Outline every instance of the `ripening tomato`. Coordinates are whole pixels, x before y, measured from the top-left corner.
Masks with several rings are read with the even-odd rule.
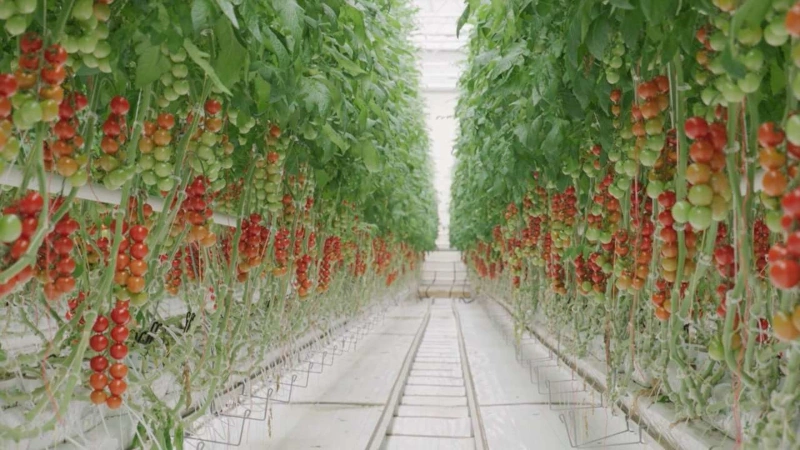
[[[108,384],[108,379],[104,373],[94,372],[90,377],[89,384],[96,390],[101,390],[105,388]]]
[[[794,37],[800,37],[800,2],[797,2],[787,11],[784,24],[787,32]]]
[[[143,291],[145,287],[145,278],[138,276],[129,276],[126,283],[127,288],[130,293],[138,293]]]
[[[771,122],[765,122],[758,128],[758,141],[761,146],[766,147],[775,147],[782,143],[785,137],[784,132],[779,129],[777,129],[775,123]]]
[[[105,391],[101,390],[95,390],[90,394],[90,398],[93,404],[98,405],[102,404],[106,402],[108,397]]]
[[[63,219],[56,224],[54,231],[58,234],[68,236],[76,232],[79,228],[79,223],[75,220],[71,218]]]
[[[26,215],[34,215],[39,213],[43,209],[44,200],[39,193],[34,191],[29,193],[19,201],[19,209],[21,214]]]
[[[204,108],[206,113],[213,116],[219,113],[221,109],[221,104],[218,100],[214,99],[209,99],[204,103]]]
[[[53,241],[53,248],[58,255],[68,255],[71,251],[74,245],[72,239],[66,236],[60,236]]]
[[[127,375],[128,369],[126,365],[122,363],[115,363],[111,365],[109,371],[110,375],[115,379],[123,379]]]
[[[121,396],[125,391],[128,385],[121,379],[114,379],[109,382],[108,387],[112,395],[117,396]]]
[[[691,144],[689,151],[690,157],[694,162],[708,164],[712,159],[714,155],[714,148],[710,141],[705,139],[698,139]]]
[[[776,170],[768,170],[764,175],[762,180],[763,190],[764,193],[772,197],[776,197],[782,195],[785,191],[788,184],[788,180],[786,176],[783,172]]]
[[[637,94],[641,99],[646,100],[655,97],[658,93],[658,87],[655,83],[651,82],[646,82],[639,84],[636,90]]]
[[[709,132],[709,128],[708,124],[704,118],[698,116],[687,119],[684,125],[686,136],[693,140],[706,137]]]
[[[30,241],[27,239],[22,237],[13,242],[9,251],[9,254],[14,261],[26,254],[30,245]]]
[[[800,331],[794,325],[790,316],[783,312],[778,312],[773,316],[771,324],[776,337],[783,341],[792,341],[800,337]]]
[[[57,44],[52,44],[45,50],[44,55],[45,60],[49,63],[55,66],[61,66],[67,61],[68,55],[65,49],[61,45]]]
[[[148,233],[148,229],[141,225],[136,225],[130,228],[129,234],[132,240],[136,243],[142,243],[147,237]]]
[[[107,398],[106,403],[107,407],[112,410],[115,410],[120,408],[122,404],[122,398],[118,396],[112,395]]]

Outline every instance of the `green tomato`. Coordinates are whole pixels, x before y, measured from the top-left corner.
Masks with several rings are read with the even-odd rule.
[[[213,146],[217,143],[219,139],[217,135],[208,131],[204,131],[206,132],[203,132],[200,138],[201,142],[205,145],[209,147]]]
[[[209,162],[215,160],[215,155],[213,151],[209,146],[201,145],[198,149],[196,153],[198,158],[204,161]]]
[[[221,190],[226,186],[226,182],[224,178],[220,178],[211,183],[211,187],[212,191],[216,192]]]
[[[140,307],[145,305],[148,301],[149,297],[146,292],[140,292],[135,294],[130,294],[130,304],[136,307]]]
[[[25,16],[19,15],[15,15],[8,19],[5,24],[5,30],[12,36],[18,36],[22,34],[26,31],[27,27],[27,20]]]
[[[97,38],[91,34],[86,34],[78,39],[78,45],[81,53],[88,55],[89,54],[93,54],[97,46],[98,42]]]
[[[767,210],[771,211],[775,210],[779,210],[780,206],[780,202],[779,198],[775,197],[771,197],[764,192],[762,190],[759,194],[760,199],[763,205]]]
[[[7,1],[0,2],[0,20],[6,20],[12,17],[17,11],[17,9],[14,2],[5,0]]]
[[[97,164],[102,170],[106,172],[110,172],[116,169],[120,164],[119,160],[114,157],[110,155],[103,155],[97,159]]]
[[[763,34],[762,29],[757,25],[750,27],[741,27],[738,31],[736,36],[740,43],[746,46],[752,46],[757,44],[761,41]]]
[[[172,53],[170,54],[170,58],[173,63],[180,63],[186,60],[187,56],[187,55],[186,51],[182,48],[180,48],[176,53]]]
[[[109,35],[109,31],[107,23],[99,22],[94,28],[93,35],[100,41],[107,39]]]
[[[724,348],[722,343],[719,337],[715,336],[710,340],[708,348],[708,355],[712,360],[720,362],[724,360]]]
[[[72,11],[72,17],[80,21],[87,21],[93,16],[94,12],[94,0],[77,0],[74,4]]]
[[[796,74],[792,80],[791,85],[792,92],[793,94],[796,99],[800,99],[800,73]]]
[[[727,41],[725,35],[721,32],[715,32],[709,39],[709,43],[712,50],[719,52],[725,48]]]
[[[279,203],[281,200],[281,196],[275,193],[268,193],[267,196],[267,202],[270,203]]]
[[[663,119],[658,117],[656,118],[650,119],[646,121],[645,126],[646,133],[649,135],[659,135],[663,133]]]
[[[750,72],[745,75],[745,77],[737,81],[737,85],[741,91],[747,94],[751,94],[755,92],[759,89],[761,81],[761,77],[758,73]]]
[[[97,69],[103,73],[111,73],[112,69],[111,65],[110,60],[109,58],[105,58],[97,61]]]
[[[111,53],[112,49],[110,45],[107,41],[99,41],[95,47],[93,54],[97,59],[102,59],[108,57]]]
[[[158,178],[155,173],[151,170],[147,170],[141,174],[142,181],[148,186],[152,186],[157,184],[158,182]]]
[[[661,134],[651,135],[647,137],[646,143],[647,149],[656,152],[660,153],[661,150],[664,146],[666,142],[665,134]]]
[[[719,92],[714,88],[709,86],[701,91],[701,99],[703,103],[707,106],[711,106],[715,105],[719,97]]]
[[[607,262],[601,266],[602,271],[606,274],[610,274],[613,270],[613,267],[611,263],[609,262]],[[604,242],[602,243],[606,244],[609,242]]]
[[[623,164],[623,169],[625,174],[629,177],[633,177],[636,173],[638,169],[638,167],[635,161],[631,160],[626,160]]]
[[[648,150],[642,150],[639,155],[639,161],[643,166],[648,167],[653,167],[657,161],[660,155],[659,152]]]
[[[21,114],[23,119],[26,123],[35,124],[41,121],[43,117],[43,112],[42,105],[37,101],[33,100],[29,101],[22,105],[21,110]]]
[[[613,237],[613,235],[610,231],[604,230],[600,230],[598,238],[602,244],[608,244],[612,241]],[[610,264],[609,265],[611,264],[607,262],[602,265]]]
[[[156,161],[152,154],[142,154],[139,159],[138,165],[141,171],[148,171],[152,169]]]
[[[88,171],[84,169],[85,170],[79,170],[69,177],[68,180],[72,187],[81,187],[87,184],[89,178]]]
[[[618,83],[620,79],[620,74],[616,71],[610,69],[606,71],[606,79],[608,83],[613,85],[614,84]]]
[[[708,82],[709,76],[708,72],[704,71],[698,71],[694,73],[694,78],[697,84],[701,86],[705,86]]]
[[[110,17],[111,12],[109,5],[102,3],[98,2],[93,5],[93,14],[96,19],[100,22],[106,22]]]
[[[600,233],[599,230],[593,227],[589,227],[586,231],[585,235],[587,239],[588,240],[593,243],[597,241],[599,238]]]
[[[764,38],[767,43],[772,46],[775,47],[781,46],[787,42],[789,37],[782,18],[776,18],[767,26],[764,32]]]
[[[0,216],[0,241],[8,244],[14,242],[21,236],[22,230],[22,224],[20,218],[15,214],[8,214]]]
[[[688,202],[683,200],[675,203],[672,208],[671,211],[672,216],[676,223],[682,224],[688,222],[689,213],[692,207]]]
[[[32,14],[36,10],[37,4],[37,0],[16,0],[16,7],[18,11],[22,14]],[[11,1],[7,0],[5,1]]]
[[[691,187],[688,194],[688,199],[691,204],[695,206],[710,206],[713,199],[713,191],[710,185],[706,184],[699,184]]]
[[[170,86],[174,83],[174,78],[170,72],[166,72],[161,75],[160,80],[162,84],[166,87]]]
[[[177,95],[182,96],[188,95],[190,91],[190,85],[188,80],[183,79],[181,80],[175,80],[172,86],[173,89]]]
[[[756,72],[760,71],[763,65],[764,61],[764,56],[763,51],[758,48],[752,48],[745,54],[741,61],[746,67],[750,71]]]
[[[0,153],[3,159],[10,162],[15,160],[19,153],[21,148],[19,140],[14,136],[8,138],[5,145]]]
[[[154,148],[152,156],[156,161],[160,162],[164,162],[168,161],[172,156],[173,152],[171,147],[167,146],[162,146],[164,147],[159,146]]]
[[[711,208],[704,206],[693,206],[689,212],[688,221],[695,231],[701,231],[706,230],[711,224],[713,220]]]
[[[93,54],[84,54],[82,60],[83,58],[83,63],[89,68],[93,69],[98,68],[99,64],[99,62],[96,57],[95,58]]]
[[[625,192],[630,188],[631,183],[631,179],[629,178],[621,177],[616,180],[616,184],[619,189]]]
[[[158,182],[158,189],[161,191],[170,191],[174,188],[175,184],[175,183],[174,179],[170,178],[161,178]]]
[[[615,56],[610,60],[609,65],[612,69],[618,69],[622,67],[623,63],[623,62],[622,58],[618,56]]]
[[[257,191],[256,192],[256,197],[259,201],[260,202],[264,203],[262,202],[266,201],[267,195],[268,194],[264,191],[260,190]]]
[[[610,195],[616,199],[621,199],[624,194],[617,186],[612,184],[608,187],[608,191],[609,195]]]
[[[745,97],[745,93],[737,84],[732,84],[728,90],[722,92],[724,99],[729,103],[738,103],[742,101]]]
[[[61,44],[64,48],[69,54],[77,53],[79,50],[78,41],[76,37],[69,35],[64,35],[61,40]]]
[[[179,96],[172,86],[169,86],[164,89],[163,94],[166,99],[171,102],[176,100],[180,97]]]
[[[157,162],[154,167],[154,171],[158,177],[163,178],[167,177],[171,175],[173,171],[173,167],[171,164],[163,162]]]
[[[722,59],[720,56],[711,59],[707,67],[710,72],[715,75],[720,75],[725,74],[726,70],[723,64]]]
[[[122,169],[118,168],[109,172],[105,178],[105,180],[113,191],[121,187],[127,180],[126,172]]]
[[[166,97],[160,96],[162,97],[158,97],[156,101],[159,108],[166,108],[170,105],[170,101],[165,98]]]
[[[59,118],[58,117],[59,104],[56,101],[51,99],[48,99],[41,102],[40,105],[42,112],[42,121],[47,122],[51,122]]]
[[[232,158],[228,157],[226,157],[221,161],[222,168],[227,169],[231,169],[233,165],[233,161]]]
[[[786,136],[789,141],[790,142],[795,145],[800,145],[800,115],[795,114],[788,118],[785,126]]]
[[[188,75],[188,68],[189,67],[184,64],[176,64],[172,66],[171,71],[172,75],[176,78],[186,78]]]
[[[765,222],[767,226],[772,233],[780,233],[784,230],[781,225],[782,212],[775,210],[767,211],[765,217]]]

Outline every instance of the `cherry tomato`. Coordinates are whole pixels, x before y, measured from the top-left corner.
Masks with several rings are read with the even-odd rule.
[[[106,403],[107,407],[112,410],[115,410],[120,408],[122,404],[122,398],[118,396],[112,396],[114,395],[107,397]]]
[[[121,131],[121,126],[118,120],[116,120],[113,116],[109,116],[103,125],[103,132],[106,136],[111,137],[115,137],[120,135]]]
[[[21,214],[26,215],[34,215],[39,213],[43,209],[44,200],[38,192],[30,192],[24,197],[20,200],[19,205],[19,209]]]
[[[23,256],[27,251],[31,242],[27,239],[21,237],[15,241],[11,246],[9,253],[12,259],[16,260]]]
[[[55,251],[58,255],[69,255],[73,247],[73,241],[68,237],[64,236],[60,236],[53,241],[53,247]]]
[[[80,225],[76,220],[70,218],[66,218],[59,221],[56,225],[54,231],[58,234],[68,236],[74,233],[78,230]]]
[[[111,331],[111,337],[115,342],[120,343],[124,342],[129,336],[129,331],[127,327],[123,325],[116,325]]]
[[[132,259],[128,267],[131,274],[138,277],[142,277],[147,273],[148,266],[145,260]]]
[[[772,283],[777,287],[781,289],[790,289],[800,283],[800,264],[793,260],[789,259],[781,259],[770,263],[769,274]]]
[[[787,31],[791,36],[796,37],[800,37],[800,3],[795,3],[789,10],[786,14],[785,21],[785,27]]]
[[[93,350],[97,352],[101,352],[107,348],[108,344],[108,339],[102,334],[94,334],[90,339],[90,346]]]
[[[41,76],[44,81],[49,84],[54,85],[58,85],[62,84],[66,77],[66,69],[62,66],[50,66],[42,68],[41,72]]]
[[[128,385],[121,379],[112,379],[108,385],[109,390],[113,396],[121,396],[125,391]]]
[[[90,394],[90,398],[93,404],[98,405],[105,403],[107,401],[108,397],[105,391],[101,390],[95,390]]]
[[[118,360],[124,359],[128,352],[128,349],[126,345],[121,343],[116,343],[110,347],[109,352],[110,356],[115,359]]]
[[[221,104],[218,100],[214,99],[208,99],[205,103],[204,108],[206,113],[213,116],[219,113],[221,109]]]
[[[0,216],[0,242],[11,243],[22,237],[29,238],[33,233],[25,236],[26,228],[24,221],[29,219],[21,221],[16,214],[8,214]],[[33,231],[35,231],[37,221],[34,219],[34,224]]]
[[[126,283],[127,288],[130,293],[138,293],[143,291],[145,287],[145,281],[143,277],[137,276],[129,276]]]
[[[149,249],[147,245],[141,242],[137,242],[130,247],[130,254],[133,258],[138,259],[143,259],[147,256]]]
[[[92,329],[93,331],[97,333],[101,333],[105,331],[108,327],[109,323],[108,319],[104,316],[101,315],[97,317]]]
[[[95,372],[90,376],[89,385],[96,390],[101,390],[105,388],[108,384],[108,379],[104,373]]]
[[[130,315],[129,311],[127,307],[115,307],[111,312],[111,318],[116,324],[121,325],[127,324],[130,319]]]
[[[61,293],[65,293],[70,292],[75,288],[76,281],[73,277],[69,276],[63,276],[57,278],[55,283],[56,287]]]
[[[23,53],[20,57],[18,61],[19,67],[29,71],[33,71],[38,70],[40,61],[38,55],[31,53]]]
[[[111,101],[110,105],[112,113],[118,116],[124,115],[128,113],[130,106],[128,100],[121,96],[115,96]]]
[[[146,239],[148,234],[148,229],[145,227],[140,225],[136,225],[130,228],[129,234],[132,240],[136,243],[142,243]]]
[[[700,138],[706,137],[709,132],[709,128],[708,124],[704,118],[700,117],[692,117],[687,119],[685,123],[685,133],[689,138],[694,140]]]
[[[49,63],[55,66],[61,66],[67,61],[68,55],[65,49],[61,45],[57,44],[52,44],[45,50],[44,55],[45,60]]]
[[[7,97],[13,96],[16,91],[17,91],[18,85],[16,78],[10,74],[0,74],[0,96]]]
[[[784,132],[776,128],[775,122],[765,122],[758,128],[758,141],[761,146],[766,147],[774,147],[782,143],[785,137]]]
[[[33,32],[28,32],[23,35],[20,39],[20,50],[24,53],[29,53],[38,52],[43,47],[43,42],[41,38],[37,33]]]
[[[167,113],[162,113],[158,115],[157,122],[159,127],[166,130],[169,130],[173,128],[175,124],[175,119],[173,114]]]
[[[101,355],[95,355],[90,361],[90,368],[96,372],[101,372],[105,370],[108,366],[108,361],[106,357]]]
[[[109,372],[114,379],[122,379],[127,375],[128,369],[126,365],[122,363],[115,363],[110,366]]]

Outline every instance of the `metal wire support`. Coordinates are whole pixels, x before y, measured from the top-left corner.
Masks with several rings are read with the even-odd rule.
[[[238,428],[238,436],[235,440],[231,439],[218,439],[204,438],[189,432],[184,432],[184,440],[193,440],[199,443],[194,447],[199,450],[204,449],[207,443],[214,444],[221,444],[227,446],[232,446],[237,447],[241,445],[244,432],[244,427],[246,422],[249,418],[251,411],[248,409],[241,418],[241,424]]]
[[[559,414],[559,419],[564,426],[569,440],[571,448],[601,448],[616,447],[630,445],[639,445],[645,443],[642,428],[636,425],[635,430],[631,427],[631,422],[628,415],[624,416],[625,425],[625,429],[596,438],[581,442],[578,435],[577,416],[575,409]],[[631,436],[626,439],[619,442],[615,438],[621,436]],[[629,440],[634,436],[637,440]]]

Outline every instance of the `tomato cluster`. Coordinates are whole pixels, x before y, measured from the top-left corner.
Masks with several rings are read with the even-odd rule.
[[[274,244],[274,256],[276,267],[273,268],[273,275],[278,276],[284,276],[288,271],[290,239],[290,233],[288,229],[284,228],[280,228],[276,234]]]
[[[149,233],[148,228],[142,225],[134,225],[130,226],[126,223],[122,223],[123,235],[116,258],[116,270],[114,278],[118,290],[117,294],[118,298],[129,298],[134,305],[143,305],[147,300],[145,277],[148,267],[146,260],[149,250],[145,241]],[[111,229],[116,228],[112,221]]]
[[[105,403],[110,410],[118,409],[122,404],[122,396],[128,387],[125,379],[129,368],[122,362],[128,353],[128,348],[125,342],[129,336],[130,332],[127,326],[131,318],[127,303],[119,301],[109,314],[114,326],[109,330],[111,323],[107,317],[99,314],[92,328],[93,334],[89,342],[91,349],[97,353],[90,361],[90,367],[93,372],[89,379],[89,384],[93,390],[90,396],[91,401],[97,405]],[[106,354],[116,361],[109,365],[109,360]]]
[[[181,204],[180,209],[175,221],[173,222],[170,234],[172,238],[178,237],[188,225],[189,230],[184,239],[187,243],[197,243],[203,247],[209,247],[214,245],[217,240],[217,235],[208,229],[213,213],[208,200],[207,190],[207,179],[201,176],[197,176],[185,189],[186,197]]]
[[[297,292],[300,298],[304,298],[309,294],[309,290],[313,286],[313,282],[308,276],[308,271],[312,260],[311,256],[304,254],[298,258],[295,264],[296,268],[295,267],[296,286]]]
[[[268,227],[263,224],[263,219],[261,215],[257,213],[252,213],[249,218],[243,219],[241,228],[242,232],[238,244],[239,258],[239,262],[237,266],[238,273],[237,278],[241,281],[246,280],[252,269],[260,267],[268,246],[270,235],[270,231]]]
[[[158,106],[162,108],[168,107],[170,103],[182,96],[187,96],[190,92],[190,84],[188,79],[189,69],[185,62],[188,56],[185,50],[181,48],[174,52],[170,51],[166,45],[162,47],[162,53],[166,54],[169,58],[170,70],[163,73],[160,79],[161,83],[164,87],[161,95],[157,100]]]
[[[62,100],[59,105],[59,119],[52,128],[52,133],[55,138],[52,142],[47,142],[44,148],[44,161],[46,170],[52,170],[54,164],[57,172],[69,180],[70,184],[77,187],[85,185],[88,181],[88,173],[86,168],[88,157],[82,150],[84,146],[84,139],[78,132],[79,123],[76,113],[85,109],[89,101],[81,92],[74,92]]]
[[[81,63],[87,67],[105,73],[111,73],[112,48],[108,41],[109,31],[108,23],[111,13],[110,5],[114,0],[75,0],[70,16],[71,20],[63,38],[63,44],[72,56],[70,65],[78,69]]]
[[[341,259],[341,239],[337,236],[331,236],[325,239],[323,246],[323,257],[319,264],[318,292],[324,292],[328,289],[331,279],[331,275],[332,265]]]
[[[53,301],[70,292],[76,287],[76,281],[72,275],[76,267],[76,262],[71,253],[74,247],[72,236],[79,228],[79,223],[66,214],[55,224],[54,231],[46,236],[44,245],[39,248],[36,267],[37,271],[37,276],[44,284],[44,295],[48,300]],[[27,223],[23,222],[23,228],[36,229],[38,222],[31,217],[26,219]],[[53,202],[52,208],[56,208],[60,202]]]
[[[156,122],[146,121],[143,126],[143,134],[138,143],[138,163],[143,183],[148,186],[156,186],[161,192],[167,192],[173,189],[175,182],[173,175],[175,170],[174,153],[172,146],[173,142],[173,132],[176,122],[175,116],[170,113],[162,112],[157,117]]]
[[[133,167],[123,165],[126,161],[126,154],[120,147],[127,141],[128,133],[125,117],[130,108],[129,102],[123,96],[116,96],[110,101],[109,108],[110,112],[102,126],[103,137],[100,143],[101,155],[93,162],[97,178],[102,180],[105,186],[111,190],[117,190],[137,173]]]
[[[631,112],[634,121],[630,131],[636,138],[635,148],[638,149],[638,155],[636,159],[644,166],[650,168],[655,166],[666,143],[665,130],[664,131],[665,121],[664,113],[669,107],[669,81],[665,76],[661,75],[638,85],[636,89],[637,98],[644,103],[633,105]]]
[[[44,205],[44,199],[36,192],[30,192],[16,203],[4,208],[2,217],[0,217],[0,245],[3,249],[3,267],[7,267],[24,256],[29,252],[31,238],[39,226],[39,216]],[[12,292],[16,287],[23,285],[35,274],[32,266],[27,266],[5,283],[0,284],[0,297]]]
[[[221,177],[223,169],[230,169],[234,163],[230,157],[234,150],[234,146],[228,139],[227,135],[222,134],[223,120],[221,116],[222,105],[219,100],[212,98],[206,101],[203,109],[205,116],[192,138],[188,148],[189,152],[188,161],[194,172],[203,176],[208,183],[208,187],[213,193],[221,190],[226,184],[225,179]]]
[[[36,11],[37,4],[37,0],[20,0],[16,1],[5,1],[0,4],[0,20],[5,20],[5,30],[12,36],[18,36],[23,34],[27,28],[30,16]]]

